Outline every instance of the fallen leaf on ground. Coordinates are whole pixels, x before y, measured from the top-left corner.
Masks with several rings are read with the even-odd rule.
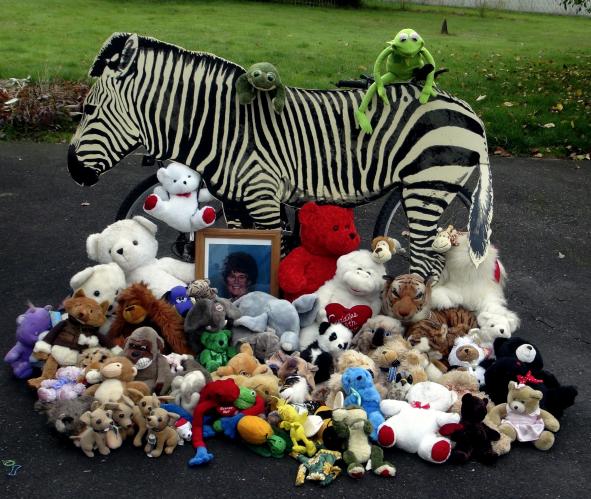
[[[487,96],[485,95],[479,95],[476,99],[477,102],[484,100]]]
[[[554,128],[555,126],[555,124],[550,122],[551,123],[547,123],[543,125],[543,128]]]
[[[511,107],[515,105],[512,102],[507,101],[503,102],[503,104],[505,107]]]
[[[497,146],[494,151],[493,153],[494,155],[498,155],[502,157],[511,157],[512,155],[510,152],[503,148],[499,146]]]

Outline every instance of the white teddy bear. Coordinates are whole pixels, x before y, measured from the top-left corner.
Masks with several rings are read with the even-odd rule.
[[[158,243],[155,237],[157,226],[142,216],[136,216],[131,219],[120,220],[108,226],[100,233],[92,234],[87,238],[86,245],[89,258],[100,263],[106,263],[113,262],[120,266],[125,274],[127,285],[142,281],[146,283],[154,294],[159,297],[174,287],[181,285],[185,286],[194,278],[195,272],[193,264],[183,262],[170,258],[157,259]]]
[[[454,233],[455,237],[453,243],[446,247],[442,247],[440,240],[445,238],[449,231],[441,231],[436,238],[436,244],[440,245],[437,250],[445,254],[445,265],[437,283],[433,285],[431,293],[431,306],[436,309],[445,309],[459,307],[463,307],[473,311],[478,315],[485,311],[494,313],[504,316],[509,324],[511,333],[516,330],[520,322],[517,314],[507,309],[507,301],[504,295],[504,286],[507,278],[505,269],[498,258],[498,251],[494,246],[490,246],[487,255],[477,268],[470,257],[467,233],[459,232]]]
[[[126,287],[126,281],[124,272],[115,262],[105,264],[101,264],[86,268],[74,275],[70,280],[70,286],[74,292],[80,289],[84,291],[85,295],[99,302],[107,301],[109,305],[106,315],[107,321],[100,327],[99,331],[103,334],[107,333],[114,319],[117,304],[116,299],[117,294]]]
[[[320,287],[317,292],[319,308],[315,323],[302,329],[300,336],[300,348],[304,349],[318,339],[318,332],[319,324],[328,320],[325,306],[335,303],[349,309],[358,305],[364,305],[370,308],[373,315],[379,314],[381,307],[381,292],[384,287],[383,276],[387,273],[384,264],[374,261],[371,251],[365,250],[357,250],[342,256],[338,258],[335,276]]]
[[[435,463],[442,463],[446,461],[451,453],[452,447],[450,440],[441,436],[437,433],[440,427],[446,424],[459,422],[460,414],[446,412],[457,399],[457,395],[443,386],[433,382],[425,381],[412,386],[406,396],[407,402],[395,400],[383,400],[380,404],[381,413],[388,418],[378,429],[378,442],[383,447],[390,447],[395,446],[409,453],[417,453],[422,459]]]
[[[191,233],[210,226],[215,222],[216,216],[215,210],[210,205],[199,209],[199,202],[206,202],[214,199],[206,188],[198,189],[202,179],[198,173],[187,166],[179,163],[174,162],[165,167],[158,170],[157,177],[161,185],[156,187],[151,195],[147,197],[144,203],[144,211],[150,215],[164,222],[173,228],[181,232]]]
[[[468,334],[475,339],[486,352],[487,358],[494,357],[494,351],[493,344],[495,339],[499,337],[509,339],[511,336],[511,326],[505,315],[489,312],[483,312],[477,316],[478,328],[474,328],[470,330]]]

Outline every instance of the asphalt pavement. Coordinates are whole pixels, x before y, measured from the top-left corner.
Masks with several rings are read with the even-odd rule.
[[[310,484],[298,488],[294,486],[297,464],[289,458],[278,460],[261,458],[234,443],[217,438],[208,444],[216,459],[204,468],[188,468],[186,462],[193,454],[190,446],[180,447],[171,455],[152,460],[129,444],[105,457],[87,458],[69,442],[62,440],[45,426],[44,418],[33,412],[34,395],[23,382],[12,378],[8,365],[0,366],[0,465],[11,459],[21,466],[15,476],[8,476],[9,466],[0,466],[2,497],[176,497],[279,497],[316,495],[320,497],[523,498],[590,498],[591,438],[590,368],[587,361],[591,354],[589,327],[591,312],[591,198],[591,163],[557,160],[503,159],[492,157],[495,200],[492,238],[509,273],[508,294],[510,307],[519,313],[523,322],[518,334],[539,346],[547,368],[565,384],[576,384],[580,390],[577,402],[563,417],[554,447],[548,453],[520,444],[490,468],[478,464],[434,466],[401,451],[386,451],[386,456],[397,468],[397,476],[390,480],[368,475],[358,482],[344,476],[323,490]],[[110,172],[93,188],[80,188],[70,178],[66,169],[67,145],[0,143],[0,292],[3,302],[0,314],[0,352],[4,355],[14,343],[15,318],[26,309],[29,300],[36,305],[58,304],[67,292],[71,275],[92,263],[86,257],[85,238],[114,221],[115,212],[128,191],[155,169],[142,167],[138,156],[133,156]],[[367,248],[380,201],[356,209],[356,220]]]

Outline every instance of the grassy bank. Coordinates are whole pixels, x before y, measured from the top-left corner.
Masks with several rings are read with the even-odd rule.
[[[0,17],[0,79],[31,76],[35,80],[85,80],[89,68],[102,43],[113,31],[128,31],[148,35],[192,49],[211,52],[245,66],[260,60],[274,61],[288,85],[316,88],[331,88],[336,80],[353,77],[371,69],[375,58],[384,45],[400,28],[412,26],[423,36],[438,65],[451,69],[440,81],[441,86],[468,101],[485,121],[491,146],[500,146],[514,153],[530,154],[532,149],[566,155],[573,151],[589,152],[591,148],[591,90],[587,82],[591,79],[591,19],[489,11],[483,16],[477,11],[423,8],[402,11],[377,1],[360,10],[317,8],[268,3],[229,1],[189,1],[105,0],[45,2],[41,0],[15,1],[0,0],[3,12],[11,14]],[[5,126],[4,137],[8,139],[39,134],[34,130]],[[45,140],[62,138],[70,133],[69,125],[60,124],[61,132],[40,135]],[[450,36],[439,33],[444,16],[448,22]]]

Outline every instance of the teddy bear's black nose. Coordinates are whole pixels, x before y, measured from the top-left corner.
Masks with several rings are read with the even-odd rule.
[[[119,248],[116,252],[121,255],[123,255],[124,250],[122,249],[124,248]]]
[[[504,333],[504,329],[500,329],[500,333],[503,334]]]
[[[220,346],[223,346],[224,345],[224,341],[223,340],[219,340],[218,342]]]
[[[103,422],[101,421],[103,420],[99,419],[94,422],[98,425],[99,425]]]

